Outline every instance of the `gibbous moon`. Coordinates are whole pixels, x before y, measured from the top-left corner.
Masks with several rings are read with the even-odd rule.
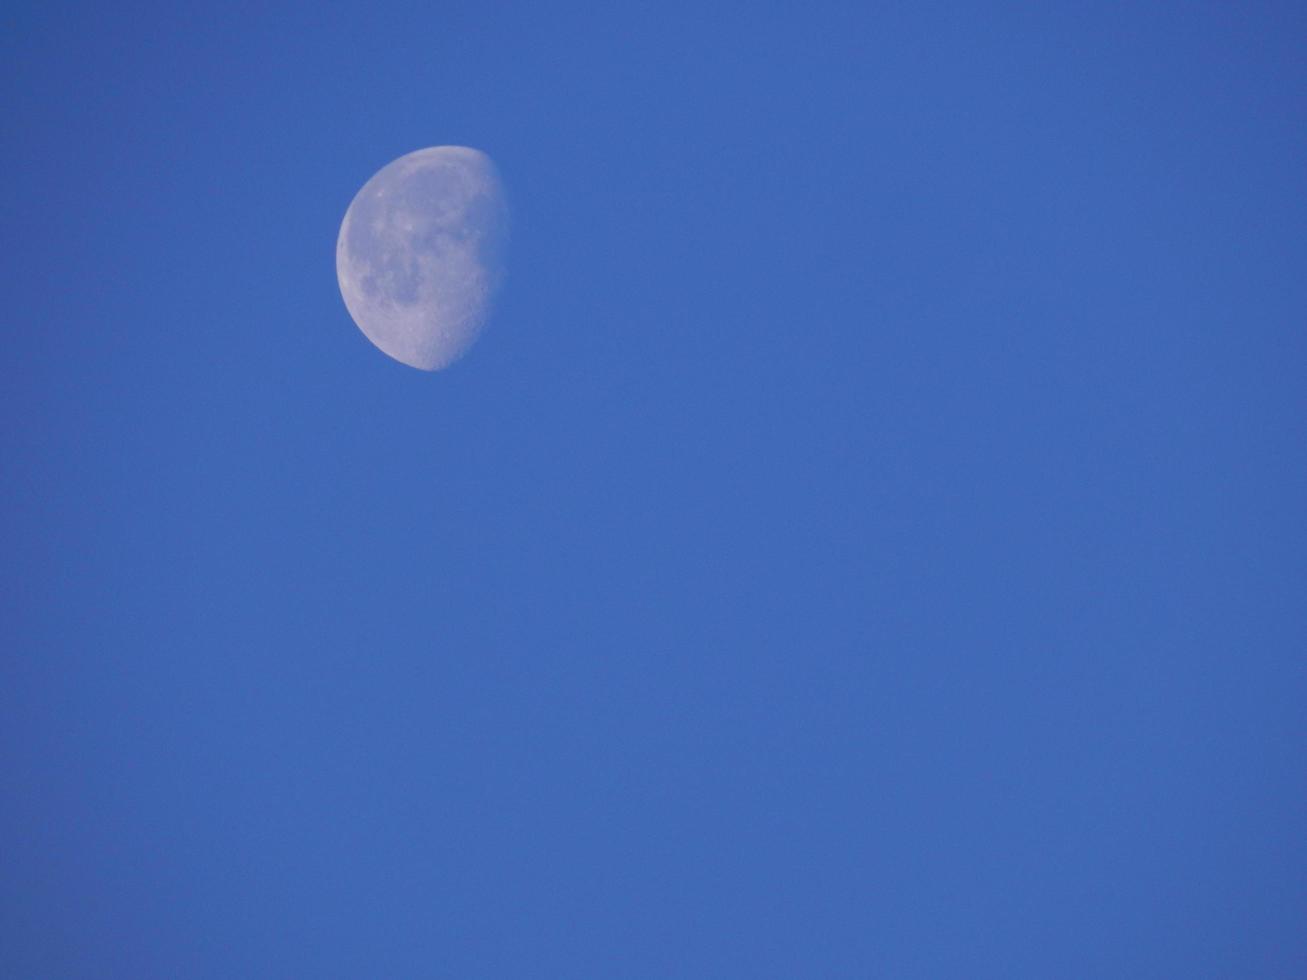
[[[485,323],[502,276],[508,225],[506,201],[496,168],[486,154],[465,146],[439,146],[411,152],[380,169],[361,189],[350,204],[341,225],[335,256],[340,293],[354,322],[377,348],[402,363],[431,372],[448,366],[471,346]]]

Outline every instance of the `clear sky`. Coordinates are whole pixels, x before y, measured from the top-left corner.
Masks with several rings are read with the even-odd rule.
[[[0,12],[0,250],[6,299],[0,444],[0,974],[7,978],[470,977],[1300,978],[1307,975],[1307,62],[1302,3],[807,4],[19,4]],[[501,169],[514,217],[507,281],[495,319],[462,362],[433,375],[388,360],[351,323],[334,280],[335,235],[355,191],[390,159],[438,143],[480,147]]]

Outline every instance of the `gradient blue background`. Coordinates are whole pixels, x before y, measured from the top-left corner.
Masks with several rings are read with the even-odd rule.
[[[7,977],[1307,977],[1307,56],[1307,12],[1297,3],[652,5],[644,4],[11,5],[0,18],[0,240],[5,322],[0,427],[0,975]],[[334,283],[334,236],[354,192],[401,153],[443,142],[482,147],[500,164],[515,216],[509,281],[494,322],[462,363],[433,376],[388,361],[352,326]]]

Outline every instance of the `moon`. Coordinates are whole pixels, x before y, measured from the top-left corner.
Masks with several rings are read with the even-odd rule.
[[[336,250],[336,271],[342,298],[355,324],[375,346],[395,360],[422,370],[435,371],[454,363],[472,345],[486,322],[503,276],[508,227],[506,200],[497,169],[486,153],[464,146],[437,146],[411,152],[386,165],[364,184],[348,207],[341,225]]]

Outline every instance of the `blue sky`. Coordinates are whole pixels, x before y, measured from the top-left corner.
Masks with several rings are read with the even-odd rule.
[[[10,5],[0,17],[0,230],[8,311],[0,424],[0,974],[9,977],[1300,977],[1307,974],[1306,434],[1306,16],[1298,4],[314,5],[74,5]],[[432,375],[389,361],[351,324],[334,282],[335,233],[357,188],[395,156],[438,143],[478,146],[497,161],[513,208],[509,277],[493,322],[461,363]]]

